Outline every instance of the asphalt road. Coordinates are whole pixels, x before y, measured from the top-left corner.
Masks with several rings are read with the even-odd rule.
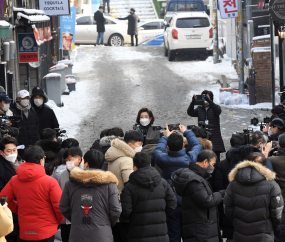
[[[204,89],[218,88],[217,86],[207,82],[197,81],[197,77],[177,75],[174,71],[169,68],[169,63],[164,54],[162,47],[88,47],[80,47],[73,58],[76,63],[90,60],[87,65],[82,65],[79,70],[74,70],[74,74],[76,75],[79,82],[88,82],[86,93],[81,94],[90,96],[89,105],[94,103],[88,114],[81,123],[77,137],[84,152],[88,150],[94,141],[98,138],[100,133],[103,129],[117,126],[121,127],[124,131],[131,129],[135,121],[138,110],[143,107],[147,107],[153,111],[155,118],[155,125],[160,125],[165,126],[165,123],[180,123],[186,125],[197,124],[197,118],[192,118],[188,116],[186,112],[191,100],[190,93]],[[230,147],[229,140],[233,132],[237,131],[241,131],[250,124],[250,119],[254,117],[262,117],[269,114],[269,111],[237,109],[222,107],[221,124],[222,134],[227,151]],[[176,58],[176,63],[189,64],[189,69],[195,61],[188,57]],[[96,95],[93,94],[96,86]]]

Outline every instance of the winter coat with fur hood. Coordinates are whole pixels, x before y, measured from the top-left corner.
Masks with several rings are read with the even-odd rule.
[[[124,219],[129,219],[130,223],[129,232],[129,242],[155,242],[160,241],[165,242],[169,241],[166,219],[166,215],[172,212],[176,207],[176,198],[170,186],[160,175],[154,167],[147,167],[141,168],[131,174],[127,185],[125,186],[121,195],[121,199],[123,211],[121,217]]]
[[[174,172],[171,177],[173,186],[178,195],[182,197],[182,208],[183,236],[183,242],[219,242],[221,238],[218,223],[217,205],[222,202],[222,196],[220,192],[213,192],[207,180],[209,176],[205,169],[202,168],[194,162],[190,162],[189,169],[180,169]]]
[[[69,242],[88,242],[96,240],[102,242],[113,242],[113,236],[111,227],[115,225],[121,213],[121,206],[119,200],[119,196],[117,187],[118,181],[114,174],[96,169],[84,170],[77,167],[70,172],[70,181],[67,182],[64,189],[59,206],[62,213],[65,217],[71,221],[72,225],[69,238]]]
[[[282,211],[284,203],[279,185],[274,181],[275,177],[275,173],[258,163],[249,161],[245,161],[240,163],[230,172],[229,177],[230,183],[226,191],[226,195],[224,199],[224,207],[226,216],[233,221],[234,231],[233,240],[236,242],[274,242],[274,232],[278,227],[281,220]]]
[[[12,232],[13,230],[13,220],[12,213],[8,207],[6,206],[2,206],[0,203],[0,242],[6,242],[5,236]]]
[[[133,172],[133,157],[135,156],[135,152],[128,144],[123,141],[119,139],[114,139],[111,144],[111,146],[108,150],[105,155],[105,159],[109,162],[108,165],[108,171],[111,171],[117,178],[119,183],[118,187],[120,195],[124,187],[124,184],[128,182],[130,174]]]

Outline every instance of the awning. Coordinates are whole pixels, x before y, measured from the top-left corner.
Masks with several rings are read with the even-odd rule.
[[[10,29],[9,31],[10,24],[7,22],[3,20],[0,20],[0,38],[9,38],[10,36]]]
[[[50,17],[49,17],[45,15],[26,15],[20,12],[18,12],[17,15],[17,19],[20,20],[23,18],[29,21],[27,22],[31,24],[34,23],[43,22],[50,21]]]

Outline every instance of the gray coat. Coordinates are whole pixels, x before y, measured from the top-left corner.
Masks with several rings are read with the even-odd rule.
[[[128,20],[128,35],[138,35],[138,25],[137,25],[140,20],[138,16],[139,15],[133,14],[128,15],[127,17],[123,18],[117,18],[120,20]]]
[[[113,237],[111,227],[115,225],[121,213],[121,206],[119,200],[119,194],[117,188],[118,181],[115,175],[110,172],[107,172],[99,170],[83,170],[76,167],[70,172],[70,180],[66,184],[61,199],[59,207],[61,212],[72,224],[70,233],[69,242],[88,242],[93,241],[96,237],[96,241],[105,242],[113,242]]]

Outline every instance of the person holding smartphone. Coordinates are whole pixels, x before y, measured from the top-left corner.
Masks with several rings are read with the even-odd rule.
[[[212,136],[211,140],[213,145],[213,150],[215,153],[217,157],[217,164],[219,163],[220,159],[220,154],[226,151],[225,150],[225,149],[220,129],[220,116],[222,111],[219,105],[218,105],[213,102],[214,98],[212,91],[204,90],[202,93],[203,98],[204,102],[204,105],[200,106],[199,106],[195,109],[194,110],[195,101],[197,97],[195,94],[193,97],[189,107],[188,106],[187,114],[192,117],[198,117],[198,122],[203,121],[207,125],[212,125],[212,129],[211,132]]]

